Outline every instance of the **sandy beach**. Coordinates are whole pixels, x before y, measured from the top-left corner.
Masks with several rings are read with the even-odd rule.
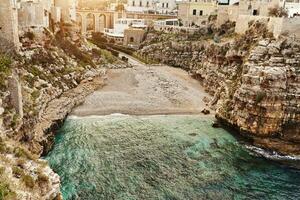
[[[136,115],[174,114],[199,114],[206,107],[203,98],[208,95],[201,86],[199,82],[190,77],[188,73],[182,69],[159,65],[146,65],[130,58],[129,62],[133,65],[133,68],[119,69],[108,69],[106,85],[104,87],[88,96],[83,104],[73,110],[72,115],[80,116],[95,115],[105,115],[114,113],[118,113]]]

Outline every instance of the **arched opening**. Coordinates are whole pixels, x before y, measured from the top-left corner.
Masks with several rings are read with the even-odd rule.
[[[133,43],[134,41],[134,37],[130,37],[129,41],[131,42],[129,43]]]
[[[100,28],[100,32],[104,32],[104,29],[107,28],[106,25],[106,15],[102,14],[99,16],[100,20],[99,18]]]
[[[78,32],[81,32],[82,28],[82,16],[78,13],[76,13],[76,23],[78,27]]]
[[[95,18],[94,14],[90,13],[87,15],[87,31],[95,31]]]

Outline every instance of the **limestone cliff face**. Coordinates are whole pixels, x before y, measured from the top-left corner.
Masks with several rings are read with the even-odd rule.
[[[213,97],[210,102],[211,106],[216,109],[216,117],[222,121],[236,128],[245,135],[253,138],[256,145],[277,151],[284,154],[300,154],[300,44],[287,38],[282,38],[278,40],[271,39],[263,29],[255,27],[244,35],[218,43],[211,41],[185,42],[169,42],[153,44],[140,50],[138,54],[143,57],[148,57],[164,63],[189,70],[193,76],[200,80],[205,88]]]
[[[1,196],[5,199],[30,199],[45,200],[60,199],[60,183],[59,176],[49,167],[47,162],[38,158],[43,154],[47,153],[51,148],[54,138],[54,134],[53,130],[61,123],[73,107],[83,102],[85,97],[103,84],[102,78],[105,74],[105,66],[123,64],[125,63],[118,63],[110,53],[91,44],[76,35],[59,33],[56,36],[51,33],[45,33],[45,40],[34,40],[32,37],[28,38],[25,36],[21,38],[22,46],[20,52],[15,55],[5,55],[0,52],[0,190]]]

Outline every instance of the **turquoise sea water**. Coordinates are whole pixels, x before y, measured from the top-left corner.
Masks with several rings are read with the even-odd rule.
[[[210,127],[213,119],[201,116],[121,116],[111,115],[109,116],[77,118],[71,117],[67,119],[64,125],[59,131],[54,148],[46,158],[54,170],[61,176],[63,197],[68,200],[79,199],[96,200],[100,199],[107,200],[113,199],[120,200],[144,200],[151,199],[166,200],[211,199],[215,200],[222,199],[300,199],[300,171],[294,170],[253,155],[229,133],[222,129],[217,129]]]

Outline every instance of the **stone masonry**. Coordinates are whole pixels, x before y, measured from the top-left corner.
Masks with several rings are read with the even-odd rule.
[[[18,29],[18,24],[17,11],[16,4],[15,0],[1,0],[0,13],[0,47],[1,49],[6,51],[19,48]]]

